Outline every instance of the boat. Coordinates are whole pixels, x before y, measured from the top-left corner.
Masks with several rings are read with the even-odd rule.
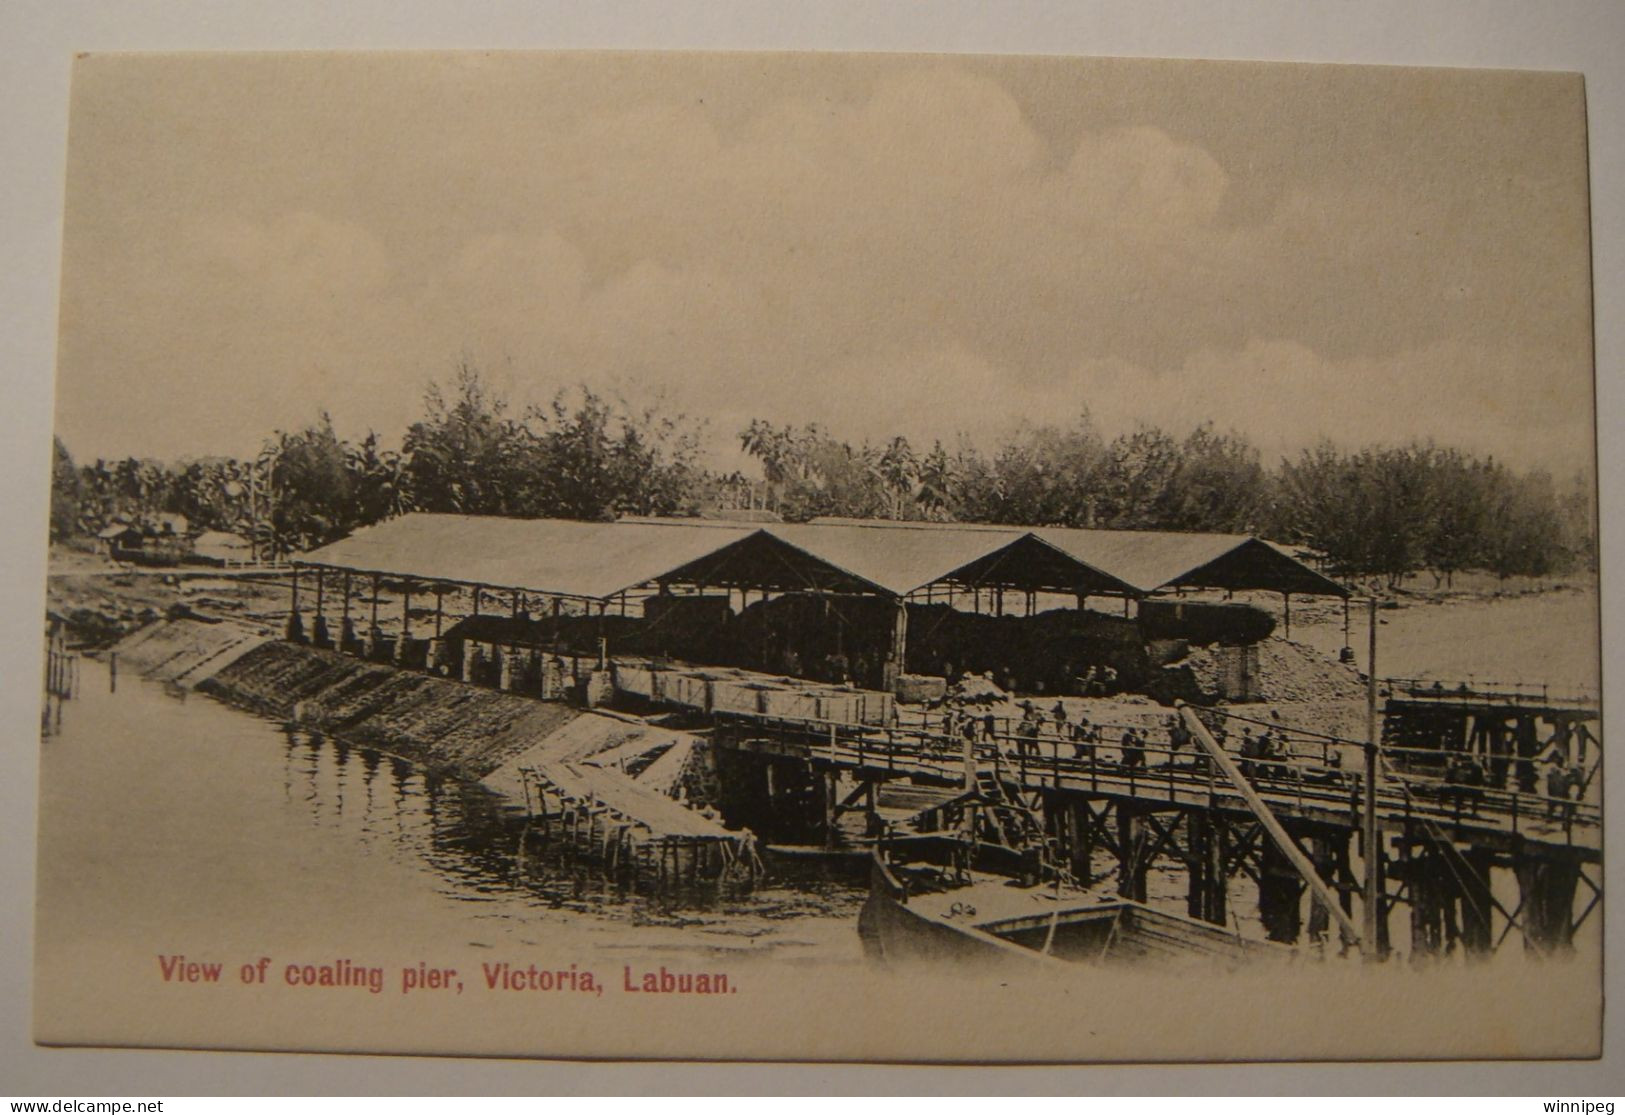
[[[1037,970],[1086,963],[1165,962],[1196,960],[1228,966],[1288,958],[1295,950],[1278,943],[1247,938],[1219,926],[1160,910],[1132,900],[1089,893],[1062,881],[1040,880],[1017,866],[1031,862],[1014,849],[984,842],[971,847],[951,836],[909,836],[873,850],[869,894],[859,916],[859,932],[869,957],[889,965],[921,961],[1003,963]]]
[[[1296,950],[1281,943],[1245,937],[1222,926],[1153,908],[1141,902],[1087,890],[1046,852],[1041,819],[1016,788],[1004,786],[997,772],[976,772],[968,762],[963,793],[911,816],[893,839],[882,839],[873,852],[869,893],[859,917],[859,932],[870,955],[886,963],[917,960],[1002,961],[1030,967],[1072,964],[1188,960],[1230,966],[1296,956]],[[1175,703],[1194,740],[1236,790],[1267,835],[1338,924],[1345,943],[1359,945],[1361,935],[1312,864],[1200,719],[1182,703]]]

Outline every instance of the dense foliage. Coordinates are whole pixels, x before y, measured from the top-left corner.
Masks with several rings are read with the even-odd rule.
[[[277,556],[322,544],[364,525],[411,510],[604,520],[626,515],[688,515],[709,507],[769,509],[791,520],[831,516],[1254,533],[1314,550],[1335,573],[1385,577],[1392,585],[1422,568],[1445,580],[1459,570],[1484,569],[1502,576],[1546,574],[1594,564],[1594,496],[1582,478],[1560,488],[1545,472],[1515,473],[1499,462],[1428,444],[1344,450],[1326,442],[1268,469],[1247,439],[1203,425],[1181,438],[1149,425],[1107,440],[1086,414],[1069,425],[1029,425],[984,451],[967,442],[918,450],[905,437],[853,445],[815,424],[798,427],[751,421],[738,443],[760,465],[761,479],[716,474],[699,466],[700,424],[668,407],[632,405],[582,387],[558,393],[548,405],[515,415],[474,369],[464,363],[446,384],[428,388],[421,417],[405,431],[399,452],[384,448],[376,433],[355,444],[339,439],[326,413],[302,430],[274,433],[254,461],[212,458],[171,465],[135,458],[76,466],[60,441],[54,447],[51,534],[58,539],[91,534],[112,521],[139,522],[163,513],[183,513],[193,529],[227,529],[253,538],[262,554]]]

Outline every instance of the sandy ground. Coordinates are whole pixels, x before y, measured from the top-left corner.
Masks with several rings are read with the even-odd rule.
[[[1542,588],[1523,586],[1499,593],[1474,589],[1401,595],[1379,609],[1377,673],[1382,677],[1420,677],[1454,681],[1551,686],[1553,690],[1598,692],[1600,685],[1599,595],[1595,579],[1555,581]],[[1303,615],[1295,608],[1292,637],[1335,657],[1344,642],[1341,605],[1323,604]],[[1359,670],[1366,670],[1370,614],[1357,604],[1353,610],[1350,638]]]

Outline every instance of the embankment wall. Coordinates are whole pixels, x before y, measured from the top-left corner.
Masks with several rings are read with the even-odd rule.
[[[370,744],[437,771],[472,780],[480,779],[580,715],[582,711],[557,703],[527,699],[365,661],[306,646],[270,641],[250,651],[196,685],[199,690],[239,707],[317,728],[357,743]]]

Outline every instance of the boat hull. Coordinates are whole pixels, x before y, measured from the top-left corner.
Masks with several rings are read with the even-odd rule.
[[[870,957],[889,964],[916,962],[1002,963],[1030,967],[1049,967],[1059,964],[1199,961],[1229,966],[1258,959],[1280,959],[1291,955],[1291,950],[1274,943],[1244,939],[1220,927],[1159,911],[1139,903],[1122,900],[1058,907],[1047,912],[977,921],[972,911],[957,916],[931,915],[910,902],[907,884],[878,853],[872,860],[869,894],[859,916],[859,934]]]

